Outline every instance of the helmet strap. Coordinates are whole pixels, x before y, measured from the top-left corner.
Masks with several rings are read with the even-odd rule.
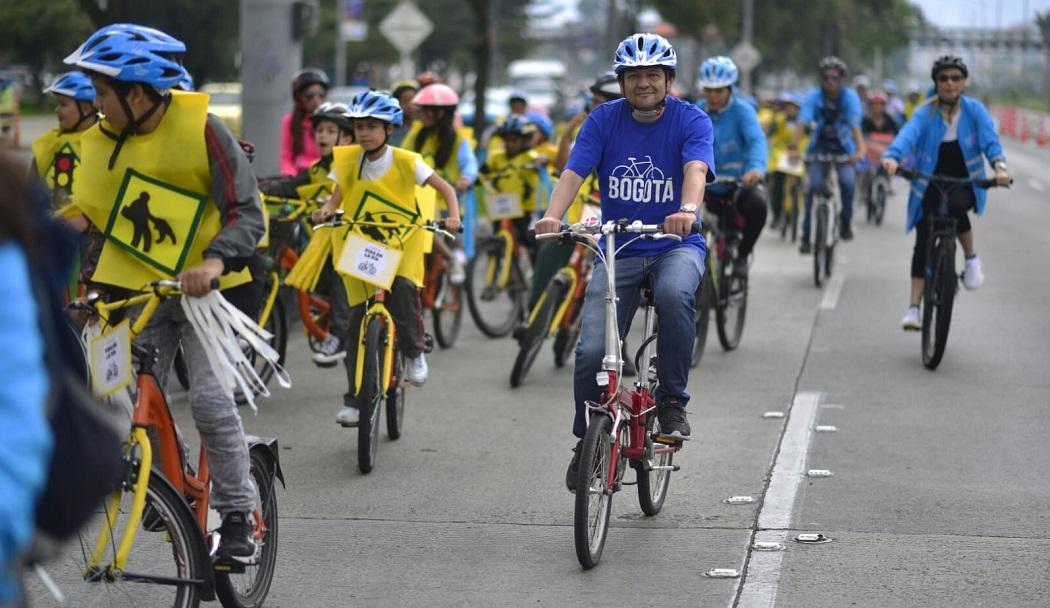
[[[171,95],[165,96],[154,102],[152,106],[139,117],[135,119],[131,109],[126,100],[124,95],[117,95],[118,99],[127,118],[128,122],[119,135],[111,132],[100,126],[100,129],[108,136],[116,141],[116,145],[109,160],[108,167],[110,171],[114,168],[116,160],[128,137],[132,134],[137,133],[139,128],[162,106],[167,107],[171,101]]]

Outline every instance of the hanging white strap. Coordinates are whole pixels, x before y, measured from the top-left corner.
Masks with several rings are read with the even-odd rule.
[[[245,397],[253,411],[257,412],[254,397],[256,393],[266,397],[270,397],[270,392],[243,351],[238,338],[245,341],[266,364],[272,367],[279,384],[285,388],[291,388],[291,378],[279,362],[279,354],[267,343],[273,336],[231,304],[217,291],[213,291],[202,297],[181,297],[181,305],[201,344],[211,368],[227,395],[232,398],[235,389],[239,389]]]

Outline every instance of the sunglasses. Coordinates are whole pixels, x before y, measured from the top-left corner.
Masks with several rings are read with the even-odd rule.
[[[939,83],[954,82],[959,82],[965,79],[962,74],[955,73],[957,74],[944,74],[938,75],[937,80]]]
[[[836,82],[841,81],[842,77],[838,75],[832,75],[828,74],[830,75],[824,75],[822,79],[826,82]]]

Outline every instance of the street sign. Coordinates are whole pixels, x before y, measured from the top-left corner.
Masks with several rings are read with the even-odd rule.
[[[741,70],[749,71],[755,68],[761,61],[762,57],[760,52],[751,44],[745,41],[738,44],[731,50],[730,57]]]
[[[388,41],[405,56],[415,50],[419,45],[433,31],[433,23],[418,8],[413,2],[406,0],[398,4],[379,24],[380,31]]]

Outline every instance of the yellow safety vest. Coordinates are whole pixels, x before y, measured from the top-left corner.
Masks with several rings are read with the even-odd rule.
[[[537,197],[541,205],[545,207],[546,195],[545,188],[540,184],[538,171],[535,167],[538,157],[534,150],[526,150],[509,159],[504,153],[498,153],[489,158],[487,162],[487,174],[492,176],[491,183],[494,190],[500,194],[516,194],[520,196],[523,211],[528,213],[537,209]]]
[[[305,200],[316,201],[322,204],[328,200],[334,192],[336,182],[329,177],[330,169],[326,169],[319,161],[313,164],[307,171],[310,183],[297,187],[296,190],[300,199]]]
[[[75,186],[75,174],[80,164],[81,131],[65,132],[57,128],[46,132],[33,142],[32,147],[36,170],[52,193],[52,201],[55,208],[63,207],[72,200]]]
[[[444,166],[437,167],[434,160],[438,150],[438,137],[434,135],[429,136],[418,152],[429,166],[435,169],[438,175],[454,186],[460,177],[460,169],[458,163],[458,151],[464,140],[471,142],[470,138],[465,134],[465,129],[456,129],[456,140],[448,160]],[[423,127],[422,122],[415,122],[411,129],[402,142],[400,148],[410,151],[414,151],[417,138]]]
[[[128,136],[112,170],[107,167],[116,142],[95,126],[83,133],[80,175],[73,204],[104,232],[106,239],[92,281],[137,290],[152,280],[173,278],[183,270],[202,263],[204,251],[221,230],[221,213],[211,197],[212,182],[205,133],[208,99],[204,94],[173,91],[171,102],[156,130],[148,134]],[[250,281],[247,269],[225,275],[219,280],[222,289]]]
[[[333,165],[342,195],[341,204],[345,219],[383,223],[422,224],[433,216],[433,208],[429,214],[416,202],[415,164],[420,154],[391,146],[394,161],[385,176],[375,180],[357,179],[363,151],[359,144],[335,147]],[[368,226],[353,226],[331,230],[333,265],[337,266],[350,233],[402,252],[397,274],[420,287],[424,285],[424,254],[429,232],[416,228],[403,228]],[[360,279],[341,274],[351,307],[374,295],[375,286]]]

